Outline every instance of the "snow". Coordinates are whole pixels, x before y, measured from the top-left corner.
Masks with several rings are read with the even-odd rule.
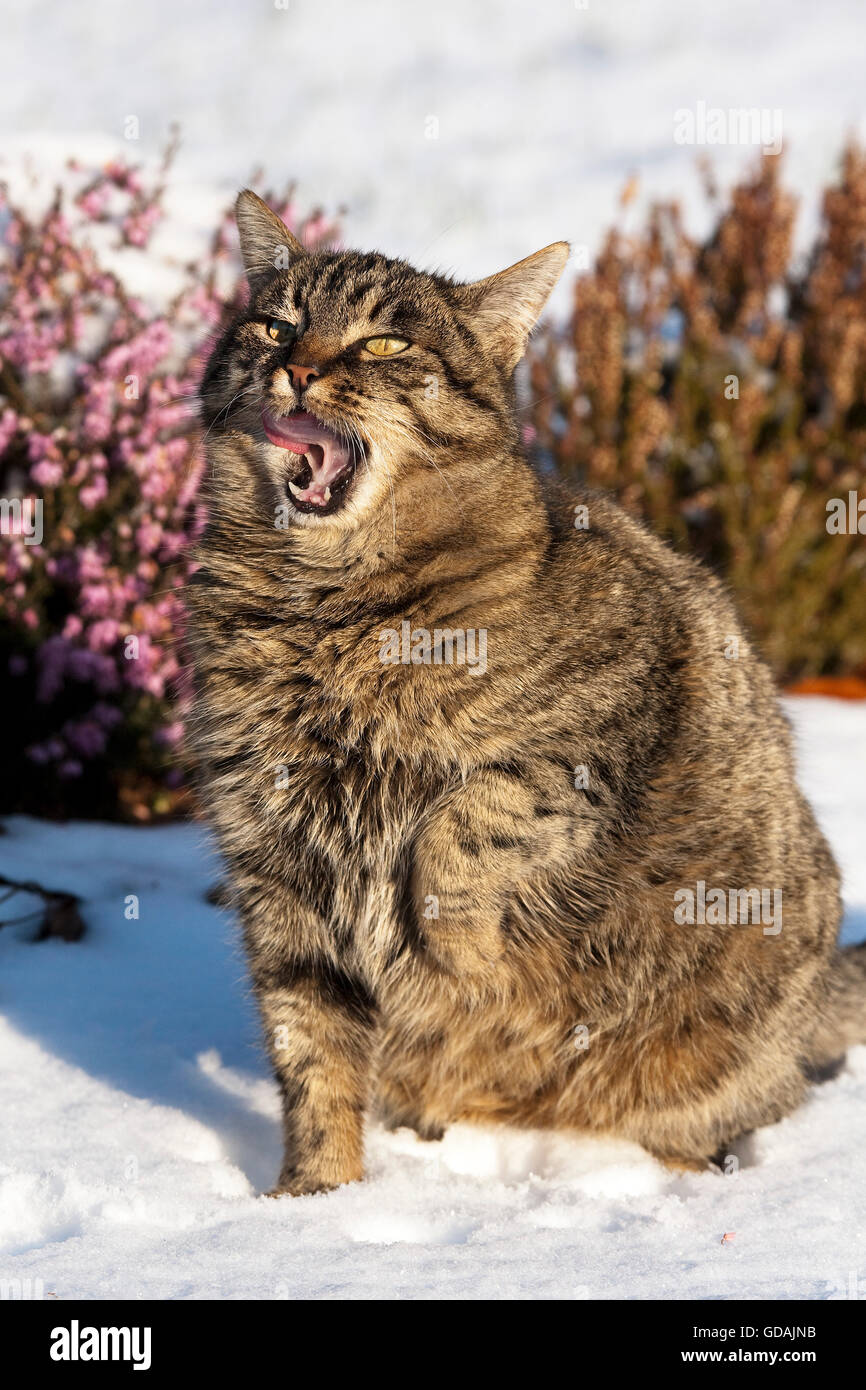
[[[280,1153],[277,1097],[263,1058],[234,923],[202,896],[220,873],[204,828],[192,824],[160,829],[45,824],[14,818],[0,841],[0,871],[81,893],[89,932],[79,944],[33,943],[25,925],[0,930],[0,1279],[32,1280],[59,1298],[825,1298],[865,1292],[866,1047],[795,1115],[743,1143],[739,1175],[671,1175],[632,1144],[455,1126],[439,1145],[371,1129],[367,1181],[327,1195],[275,1202],[258,1195],[276,1176]],[[649,198],[680,196],[695,232],[707,225],[696,161],[708,153],[723,187],[755,157],[750,146],[679,146],[673,137],[677,109],[754,107],[782,113],[787,183],[803,195],[802,246],[847,133],[866,134],[862,93],[862,0],[734,0],[696,7],[693,0],[541,0],[439,0],[434,10],[396,0],[258,0],[199,0],[131,6],[100,0],[47,10],[36,0],[6,0],[0,172],[18,197],[33,198],[29,168],[48,173],[45,197],[65,158],[156,160],[175,118],[184,144],[168,188],[168,221],[148,257],[127,256],[134,291],[165,298],[177,285],[171,267],[196,255],[222,207],[260,164],[272,186],[297,179],[300,208],[346,206],[345,240],[469,277],[487,274],[562,236],[593,252],[607,226],[635,227]],[[845,871],[846,940],[866,938],[866,707],[802,698],[789,704],[801,742],[803,779]],[[621,208],[619,195],[631,174],[639,177],[637,197]],[[140,139],[123,139],[127,116],[139,117]],[[139,895],[140,919],[124,917],[127,895]],[[562,310],[569,292],[567,276],[553,304]]]
[[[275,1178],[280,1155],[277,1095],[262,1054],[235,923],[202,897],[220,871],[204,827],[192,824],[153,829],[84,824],[57,825],[13,817],[0,841],[0,872],[81,893],[89,931],[80,943],[32,943],[33,926],[7,926],[0,933],[0,1279],[30,1280],[57,1298],[492,1299],[841,1298],[866,1292],[862,1247],[866,1233],[866,1048],[854,1049],[840,1077],[815,1090],[797,1114],[742,1141],[739,1173],[672,1175],[632,1144],[543,1133],[455,1126],[440,1144],[423,1143],[408,1131],[369,1130],[367,1180],[324,1195],[275,1201],[259,1195]],[[815,698],[788,701],[801,749],[802,779],[844,869],[847,938],[866,937],[866,866],[862,850],[866,814],[866,706]],[[124,916],[130,894],[139,897],[139,920]]]
[[[234,0],[156,0],[132,6],[105,0],[52,8],[49,22],[41,0],[6,0],[4,31],[4,82],[0,84],[1,174],[20,184],[16,161],[25,150],[53,172],[64,155],[156,160],[174,119],[181,124],[183,145],[168,199],[178,256],[191,257],[224,204],[259,165],[273,185],[297,179],[300,204],[346,205],[346,240],[470,278],[489,273],[558,238],[593,251],[611,223],[634,227],[648,198],[680,196],[697,231],[706,217],[697,165],[708,154],[724,187],[753,162],[756,145],[681,146],[674,138],[677,110],[752,108],[781,115],[788,183],[804,197],[803,237],[816,218],[819,189],[832,175],[846,135],[866,132],[862,92],[863,10],[861,0],[729,0],[719,5],[683,0],[550,0],[439,0],[434,9],[397,0],[261,0],[249,6]],[[638,194],[626,211],[619,207],[620,192],[631,175],[638,175]],[[138,139],[123,137],[130,115],[139,121]]]

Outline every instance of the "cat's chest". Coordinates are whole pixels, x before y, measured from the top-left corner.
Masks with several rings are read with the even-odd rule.
[[[418,701],[417,683],[401,668],[398,674],[403,680],[383,679],[380,665],[371,669],[362,651],[323,643],[321,650],[299,652],[291,640],[271,641],[260,636],[254,644],[236,635],[231,685],[217,692],[208,709],[208,762],[222,783],[222,770],[235,793],[226,814],[229,820],[257,821],[262,842],[274,855],[308,853],[315,867],[368,877],[389,873],[418,822],[454,778],[443,758],[443,741],[433,714]]]
[[[462,761],[468,753],[449,715],[448,702],[458,694],[461,711],[475,708],[478,682],[462,680],[470,689],[457,692],[452,688],[458,677],[449,669],[381,663],[366,636],[346,633],[328,636],[317,645],[297,650],[291,641],[271,646],[258,645],[252,670],[247,671],[238,717],[246,723],[246,736],[275,760],[304,767],[304,787],[317,787],[325,780],[342,791],[350,804],[361,805],[370,791],[387,793],[389,801],[399,801],[413,775],[407,770],[410,765],[436,767],[444,757]]]
[[[443,777],[407,762],[396,748],[382,742],[375,732],[348,745],[336,738],[335,731],[311,730],[308,724],[288,723],[271,751],[271,784],[263,801],[270,836],[303,852],[325,872],[367,883],[391,874],[410,843],[420,819],[441,793]]]

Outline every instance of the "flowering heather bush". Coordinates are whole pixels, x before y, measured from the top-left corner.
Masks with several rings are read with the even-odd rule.
[[[183,588],[190,572],[189,547],[204,523],[197,495],[202,463],[193,403],[209,335],[245,293],[235,260],[231,210],[227,208],[205,256],[182,270],[182,286],[166,307],[129,293],[130,270],[152,268],[151,241],[163,222],[163,180],[172,153],[154,177],[120,161],[97,171],[71,167],[46,211],[29,214],[0,186],[0,565],[0,658],[9,735],[0,810],[150,819],[179,811],[185,803]],[[866,634],[861,601],[866,555],[863,536],[827,533],[827,501],[863,487],[866,440],[866,157],[853,147],[846,153],[840,183],[825,194],[822,228],[805,265],[792,265],[793,199],[779,186],[779,160],[768,160],[731,195],[705,245],[686,237],[676,205],[657,206],[637,239],[611,232],[592,272],[577,280],[574,314],[563,332],[548,328],[531,351],[532,425],[540,464],[610,490],[675,544],[695,550],[729,578],[749,622],[782,678],[866,669]],[[308,245],[332,240],[336,230],[319,214],[301,220],[289,197],[270,202]],[[41,523],[31,535],[32,514],[15,507],[26,498],[42,501]]]
[[[824,196],[821,228],[810,254],[800,266],[791,261],[796,202],[779,184],[779,159],[767,158],[721,208],[709,179],[706,191],[718,209],[713,233],[703,245],[686,237],[676,205],[656,206],[643,233],[631,239],[612,231],[592,271],[576,281],[573,316],[562,333],[550,331],[536,342],[531,362],[532,426],[540,463],[617,494],[621,503],[679,546],[697,553],[727,578],[753,631],[781,679],[854,671],[866,665],[866,622],[863,605],[866,547],[864,535],[827,533],[827,502],[864,488],[866,449],[866,155],[852,146],[844,155],[840,181]]]
[[[118,162],[90,173],[72,165],[46,212],[31,217],[0,188],[0,498],[4,499],[0,560],[0,653],[7,737],[1,810],[149,819],[174,812],[184,801],[183,719],[185,706],[182,589],[190,571],[188,548],[204,521],[196,494],[203,463],[192,404],[202,365],[202,341],[244,293],[235,262],[229,208],[202,262],[183,269],[183,285],[169,306],[159,308],[129,293],[114,265],[145,257],[163,215],[163,182],[170,155],[159,174],[147,181],[139,168]],[[329,239],[335,230],[319,215],[300,221],[289,197],[271,199],[287,222],[310,245]],[[37,513],[15,499],[41,499],[41,524],[28,536]]]

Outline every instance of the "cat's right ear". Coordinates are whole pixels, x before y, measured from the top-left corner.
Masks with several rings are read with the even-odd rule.
[[[286,269],[297,256],[306,254],[305,248],[266,203],[248,188],[239,194],[236,204],[236,218],[239,232],[241,253],[248,279],[252,282]]]

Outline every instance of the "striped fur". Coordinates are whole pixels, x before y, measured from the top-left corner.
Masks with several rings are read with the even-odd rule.
[[[198,695],[194,731],[205,801],[230,868],[270,1055],[284,1101],[286,1152],[276,1192],[309,1193],[362,1177],[364,1116],[376,1112],[434,1139],[454,1120],[497,1121],[626,1136],[672,1164],[702,1164],[746,1130],[784,1115],[802,1099],[811,1070],[863,1034],[863,965],[837,957],[838,871],[794,778],[789,734],[769,676],[717,580],[672,552],[603,497],[549,496],[520,453],[511,379],[530,327],[565,259],[557,246],[480,285],[462,286],[372,253],[304,253],[253,195],[242,195],[241,217],[252,300],[216,347],[203,384],[211,514],[190,599]],[[363,442],[364,454],[344,505],[331,516],[291,515],[284,530],[273,523],[286,501],[286,457],[261,430],[262,403],[285,412],[300,405]],[[783,891],[783,928],[677,924],[674,894],[699,882],[728,889],[756,886]],[[487,672],[456,664],[382,663],[382,632],[410,628],[486,631]],[[365,361],[357,343],[387,329],[413,342],[395,360]],[[293,319],[301,333],[291,348],[274,348],[260,328],[268,314]],[[286,362],[315,363],[320,372],[300,400],[288,381]],[[269,252],[282,243],[291,249],[287,268],[274,270]],[[575,504],[586,506],[586,527],[575,527]]]

